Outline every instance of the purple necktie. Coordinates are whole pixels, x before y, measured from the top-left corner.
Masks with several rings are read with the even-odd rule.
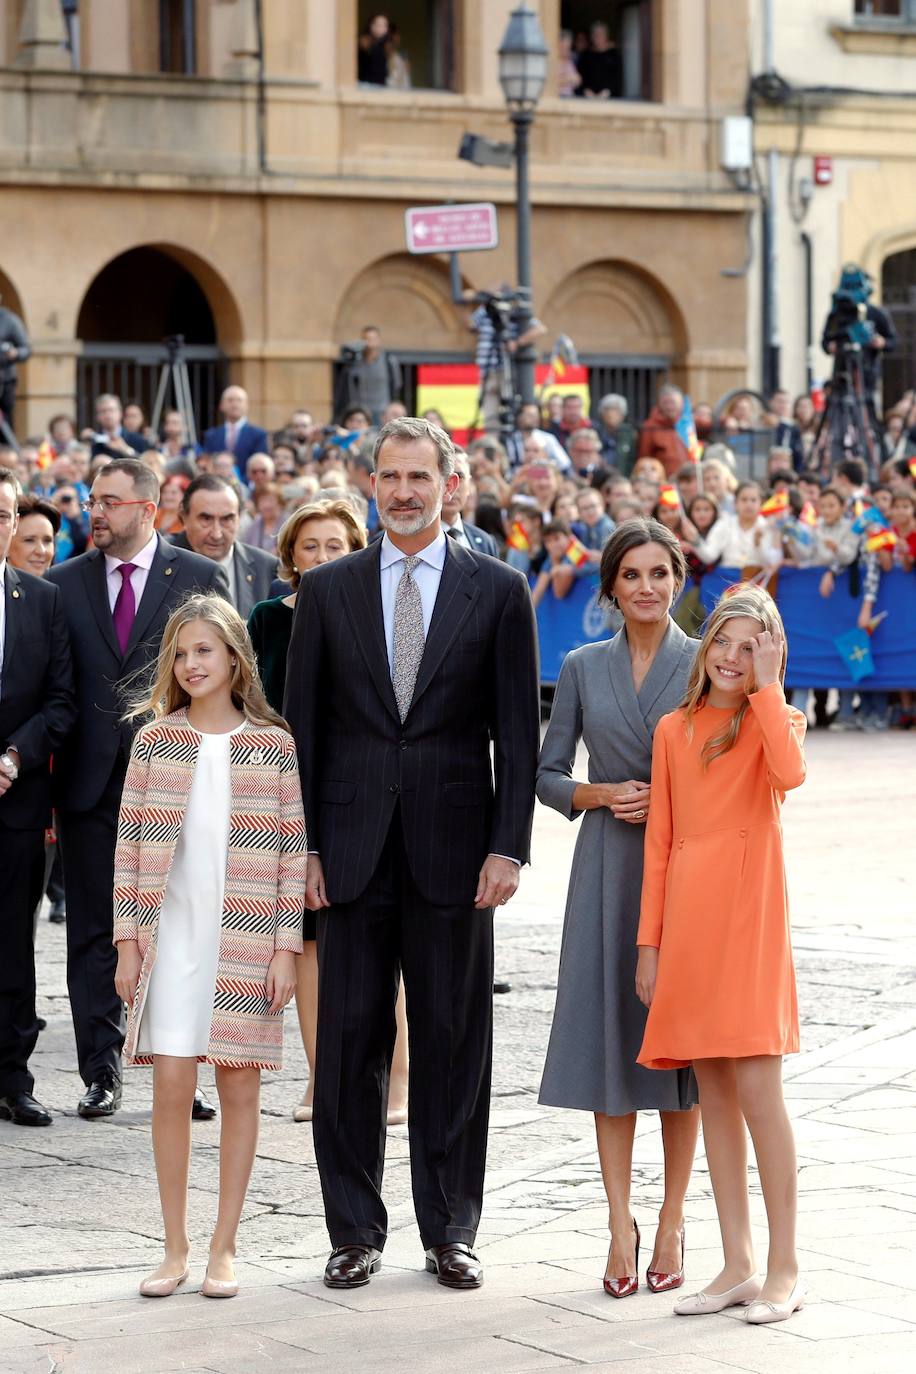
[[[137,566],[127,562],[119,565],[116,571],[121,574],[122,582],[113,611],[113,624],[122,655],[126,649],[136,613],[136,603],[130,576]]]

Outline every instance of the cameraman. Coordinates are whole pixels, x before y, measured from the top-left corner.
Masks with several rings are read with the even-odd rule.
[[[883,354],[893,350],[897,344],[897,335],[891,318],[882,308],[867,302],[873,288],[870,276],[855,264],[848,264],[843,268],[838,289],[834,294],[832,306],[823,330],[822,349],[833,356],[839,355],[834,376],[847,373],[843,358],[844,346],[848,348],[861,347],[863,389],[868,413],[875,437],[875,444],[881,449],[875,402],[875,394],[881,380],[881,362]]]
[[[497,433],[501,430],[502,382],[506,356],[513,356],[519,347],[526,345],[546,333],[546,328],[538,319],[533,319],[529,329],[519,336],[512,309],[516,301],[510,287],[504,284],[480,294],[468,289],[463,294],[469,304],[478,303],[468,319],[468,328],[477,335],[475,361],[480,377],[480,411],[486,433]],[[511,411],[514,407],[514,395],[507,400]]]
[[[31,350],[23,321],[14,312],[0,305],[0,413],[11,431],[14,431],[14,420],[17,374],[17,363],[23,362],[30,356]]]
[[[374,325],[368,325],[361,330],[361,343],[357,345],[344,345],[341,351],[345,363],[335,411],[340,414],[352,408],[359,408],[365,411],[374,426],[380,425],[382,413],[391,402],[402,398],[403,382],[401,368],[397,358],[382,348],[380,329]]]

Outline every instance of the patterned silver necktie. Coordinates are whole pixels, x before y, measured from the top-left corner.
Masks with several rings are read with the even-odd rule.
[[[412,555],[404,558],[405,567],[397,588],[394,612],[392,681],[401,721],[404,721],[411,705],[416,681],[425,646],[422,606],[420,591],[412,575],[414,569],[421,560]]]

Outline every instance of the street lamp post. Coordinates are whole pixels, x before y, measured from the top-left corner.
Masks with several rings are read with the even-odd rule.
[[[499,79],[514,129],[514,148],[516,171],[517,269],[518,305],[514,314],[519,336],[523,336],[532,325],[531,211],[529,181],[529,138],[535,110],[546,81],[549,52],[537,15],[521,3],[511,14],[499,51]],[[523,404],[535,401],[535,368],[537,353],[532,342],[517,348],[515,357],[518,391]]]

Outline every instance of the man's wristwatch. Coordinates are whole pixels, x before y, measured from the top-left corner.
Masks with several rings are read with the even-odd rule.
[[[9,753],[4,752],[0,757],[0,763],[10,781],[15,781],[19,775],[19,768]]]

